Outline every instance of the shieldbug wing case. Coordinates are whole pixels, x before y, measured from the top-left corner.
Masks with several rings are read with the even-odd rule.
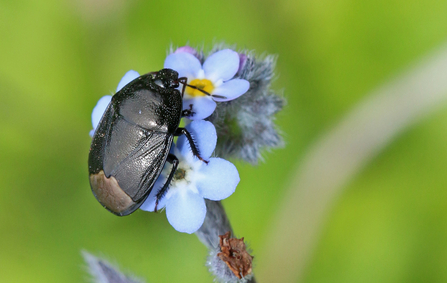
[[[177,72],[167,69],[141,76],[131,82],[114,95],[103,116],[93,137],[89,155],[89,167],[90,183],[93,193],[99,202],[107,209],[113,213],[120,216],[128,215],[138,209],[148,196],[163,168],[182,116],[182,96],[177,89],[179,80]]]

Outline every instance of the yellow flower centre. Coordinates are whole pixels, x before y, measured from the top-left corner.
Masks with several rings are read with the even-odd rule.
[[[205,92],[210,94],[214,90],[214,86],[210,80],[206,79],[195,79],[190,82],[188,84],[197,88],[193,88],[188,86],[186,88],[186,93],[193,97],[206,96],[206,94],[200,90],[206,91]]]

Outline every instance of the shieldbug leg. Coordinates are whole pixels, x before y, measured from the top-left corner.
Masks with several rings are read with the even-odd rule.
[[[182,83],[183,85],[181,95],[183,99],[184,95],[184,94],[187,83],[187,79],[186,77],[182,77],[178,79],[179,83]]]
[[[182,110],[182,117],[191,117],[196,113],[192,111],[193,104],[190,104],[189,107],[189,109],[186,109]]]
[[[171,171],[169,175],[167,180],[163,186],[158,192],[156,196],[156,199],[154,211],[155,212],[157,211],[157,207],[160,199],[163,198],[167,191],[169,184],[170,184],[178,166],[179,162],[178,158],[173,154],[168,154],[166,161],[172,164],[173,166]]]
[[[185,135],[189,142],[194,156],[195,156],[200,160],[208,164],[208,161],[207,161],[201,157],[197,147],[190,133],[184,128],[178,128],[176,131],[175,136],[184,135]]]

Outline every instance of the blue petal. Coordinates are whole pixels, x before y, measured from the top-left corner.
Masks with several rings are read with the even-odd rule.
[[[89,132],[92,137],[96,129],[106,109],[112,98],[113,97],[109,95],[101,97],[92,111],[92,117],[91,115],[92,121],[93,131]]]
[[[214,100],[219,102],[232,100],[235,99],[248,91],[250,84],[247,80],[241,79],[234,79],[224,83],[215,89],[214,89],[212,94],[213,94],[219,95],[227,97],[225,99],[213,97]]]
[[[139,209],[141,209],[145,211],[153,212],[155,208],[156,195],[166,182],[166,178],[164,175],[160,175],[153,187],[151,192],[149,196]],[[166,194],[159,202],[156,210],[160,210],[166,206]]]
[[[198,73],[201,69],[201,63],[196,57],[189,53],[183,52],[173,53],[168,56],[165,60],[164,64],[164,68],[173,69],[179,73],[179,77],[196,78]]]
[[[225,81],[229,80],[234,77],[237,72],[239,68],[239,57],[238,53],[234,51],[229,49],[225,49],[217,52],[209,56],[204,63],[203,68],[206,78],[213,82],[217,82],[219,80]]]
[[[200,173],[207,177],[196,181],[198,182],[196,184],[201,195],[205,198],[216,201],[224,199],[231,195],[235,190],[240,180],[238,172],[235,166],[230,162],[226,160],[219,158],[211,158],[208,164],[200,167]]]
[[[215,148],[217,140],[217,136],[215,127],[211,122],[203,120],[195,120],[185,127],[189,132],[193,138],[194,142],[198,149],[201,157],[208,161]],[[185,156],[189,152],[191,152],[191,147],[186,137],[183,135],[178,138],[177,142],[177,146],[181,152]]]
[[[124,75],[120,81],[116,90],[116,92],[120,91],[123,87],[132,81],[140,76],[139,73],[133,70],[130,70]]]
[[[173,193],[167,202],[166,207],[166,214],[169,222],[177,231],[191,234],[197,231],[202,225],[205,218],[206,212],[206,207],[204,199],[199,194],[195,193],[190,190],[182,188]]]
[[[209,97],[200,97],[196,98],[191,98],[187,99],[187,98],[183,99],[183,108],[184,110],[189,109],[187,110],[191,109],[191,104],[192,106],[192,111],[194,112],[193,116],[188,117],[188,119],[193,120],[202,120],[210,116],[214,111],[216,107],[216,103]]]

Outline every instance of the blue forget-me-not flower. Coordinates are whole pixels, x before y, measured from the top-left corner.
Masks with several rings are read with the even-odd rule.
[[[204,198],[216,201],[224,199],[231,195],[235,191],[236,187],[240,180],[238,172],[236,168],[233,164],[226,160],[219,158],[210,157],[216,147],[217,136],[215,128],[211,122],[201,120],[197,120],[190,123],[186,128],[194,138],[197,147],[202,158],[208,161],[208,163],[203,162],[193,155],[190,145],[185,136],[180,136],[177,141],[175,147],[171,150],[179,160],[179,165],[170,184],[167,192],[158,204],[157,208],[166,208],[166,214],[169,222],[175,229],[181,232],[192,233],[198,230],[201,226],[205,218],[206,212],[206,207]],[[158,191],[162,188],[173,165],[167,164],[159,178],[155,184],[148,198],[140,209],[148,211],[154,211]]]
[[[213,113],[216,108],[216,102],[223,102],[235,99],[245,93],[249,89],[250,85],[248,81],[244,79],[234,78],[239,70],[240,62],[240,58],[238,53],[230,49],[221,50],[212,54],[204,61],[203,65],[196,56],[195,50],[187,46],[178,49],[173,53],[167,56],[163,67],[172,69],[178,72],[180,77],[186,77],[188,84],[194,87],[186,87],[183,103],[183,109],[191,109],[195,114],[188,118],[195,120],[199,120],[207,118]]]

